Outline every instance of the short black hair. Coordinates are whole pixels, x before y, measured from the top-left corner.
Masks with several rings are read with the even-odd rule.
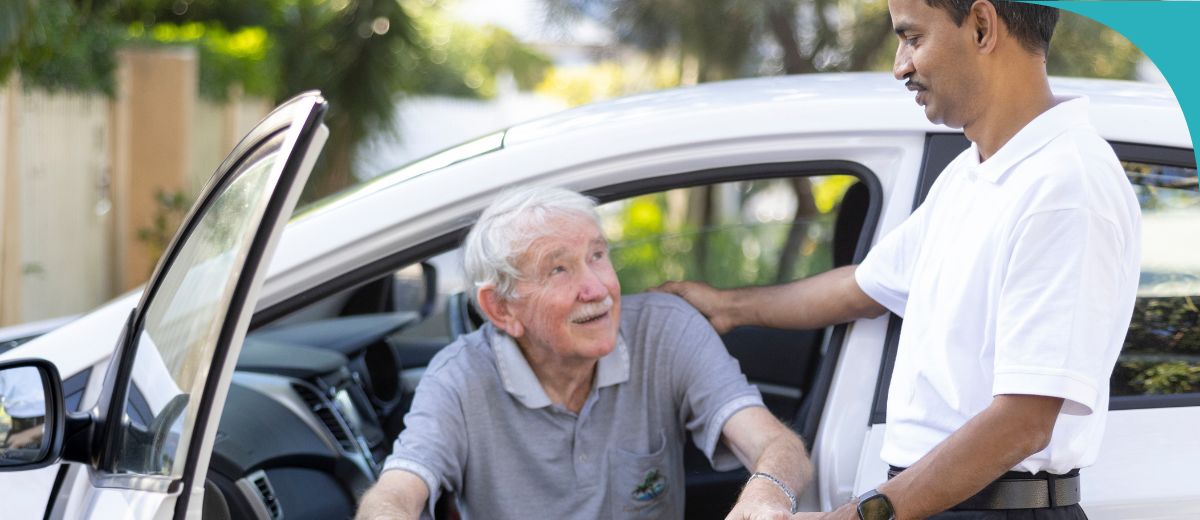
[[[1052,35],[1059,16],[1058,9],[1041,5],[1017,1],[1001,0],[983,0],[993,4],[999,17],[1018,41],[1029,51],[1047,53]],[[924,0],[929,6],[945,10],[950,14],[956,25],[961,26],[976,0]]]

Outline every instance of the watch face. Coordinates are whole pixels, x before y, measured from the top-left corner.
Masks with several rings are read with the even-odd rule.
[[[894,513],[889,500],[885,495],[874,493],[864,497],[857,507],[859,517],[863,520],[894,520]]]

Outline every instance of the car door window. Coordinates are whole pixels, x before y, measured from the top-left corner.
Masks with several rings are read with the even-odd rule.
[[[611,242],[611,256],[624,293],[638,293],[668,280],[700,280],[718,287],[775,284],[809,276],[851,262],[868,207],[865,186],[854,175],[843,174],[736,181],[669,190],[606,203],[598,208],[603,229]],[[825,330],[789,331],[742,326],[721,338],[750,381],[759,387],[768,408],[778,416],[787,419],[795,417],[816,371]]]
[[[1197,172],[1195,168],[1163,166],[1145,162],[1123,162],[1142,209],[1142,269],[1137,297],[1129,330],[1111,382],[1112,396],[1200,394],[1200,248],[1194,243],[1200,219],[1200,191],[1197,187]]]
[[[844,194],[858,179],[850,175],[820,176],[739,181],[664,191],[608,203],[599,208],[605,233],[612,243],[612,259],[621,281],[623,292],[634,293],[653,287],[666,280],[702,280],[720,288],[785,282],[827,270],[834,265],[834,248],[848,246],[844,243],[835,244],[835,218]],[[857,241],[856,236],[847,238],[851,250]]]
[[[127,418],[115,462],[115,471],[176,477],[181,474],[190,436],[184,434],[196,420],[199,396],[209,375],[209,364],[238,278],[233,271],[243,265],[253,239],[252,228],[257,226],[271,192],[267,186],[279,154],[278,150],[256,160],[227,186],[200,220],[178,253],[145,311],[145,325],[138,338],[133,373],[149,407],[151,417]]]

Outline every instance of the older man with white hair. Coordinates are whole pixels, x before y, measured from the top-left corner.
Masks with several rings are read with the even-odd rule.
[[[729,518],[785,518],[796,508],[796,496],[812,474],[801,440],[763,407],[760,393],[750,385],[705,318],[678,297],[661,294],[623,296],[591,198],[558,188],[527,188],[502,194],[483,214],[465,241],[465,269],[476,288],[476,302],[490,322],[442,350],[429,364],[379,482],[363,497],[358,519],[429,517],[441,492],[453,492],[465,518],[682,518],[684,496],[683,446],[688,433],[717,469],[733,469],[740,462],[753,472]]]

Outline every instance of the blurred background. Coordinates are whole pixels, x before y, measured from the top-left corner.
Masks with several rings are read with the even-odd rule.
[[[0,7],[0,327],[83,312],[143,282],[204,183],[239,138],[276,104],[304,90],[321,89],[330,103],[330,139],[301,201],[302,205],[387,172],[422,156],[513,124],[578,105],[640,92],[736,78],[835,71],[890,70],[896,43],[884,0],[5,0]],[[1157,69],[1124,37],[1088,19],[1064,12],[1048,61],[1051,74],[1162,82]]]

